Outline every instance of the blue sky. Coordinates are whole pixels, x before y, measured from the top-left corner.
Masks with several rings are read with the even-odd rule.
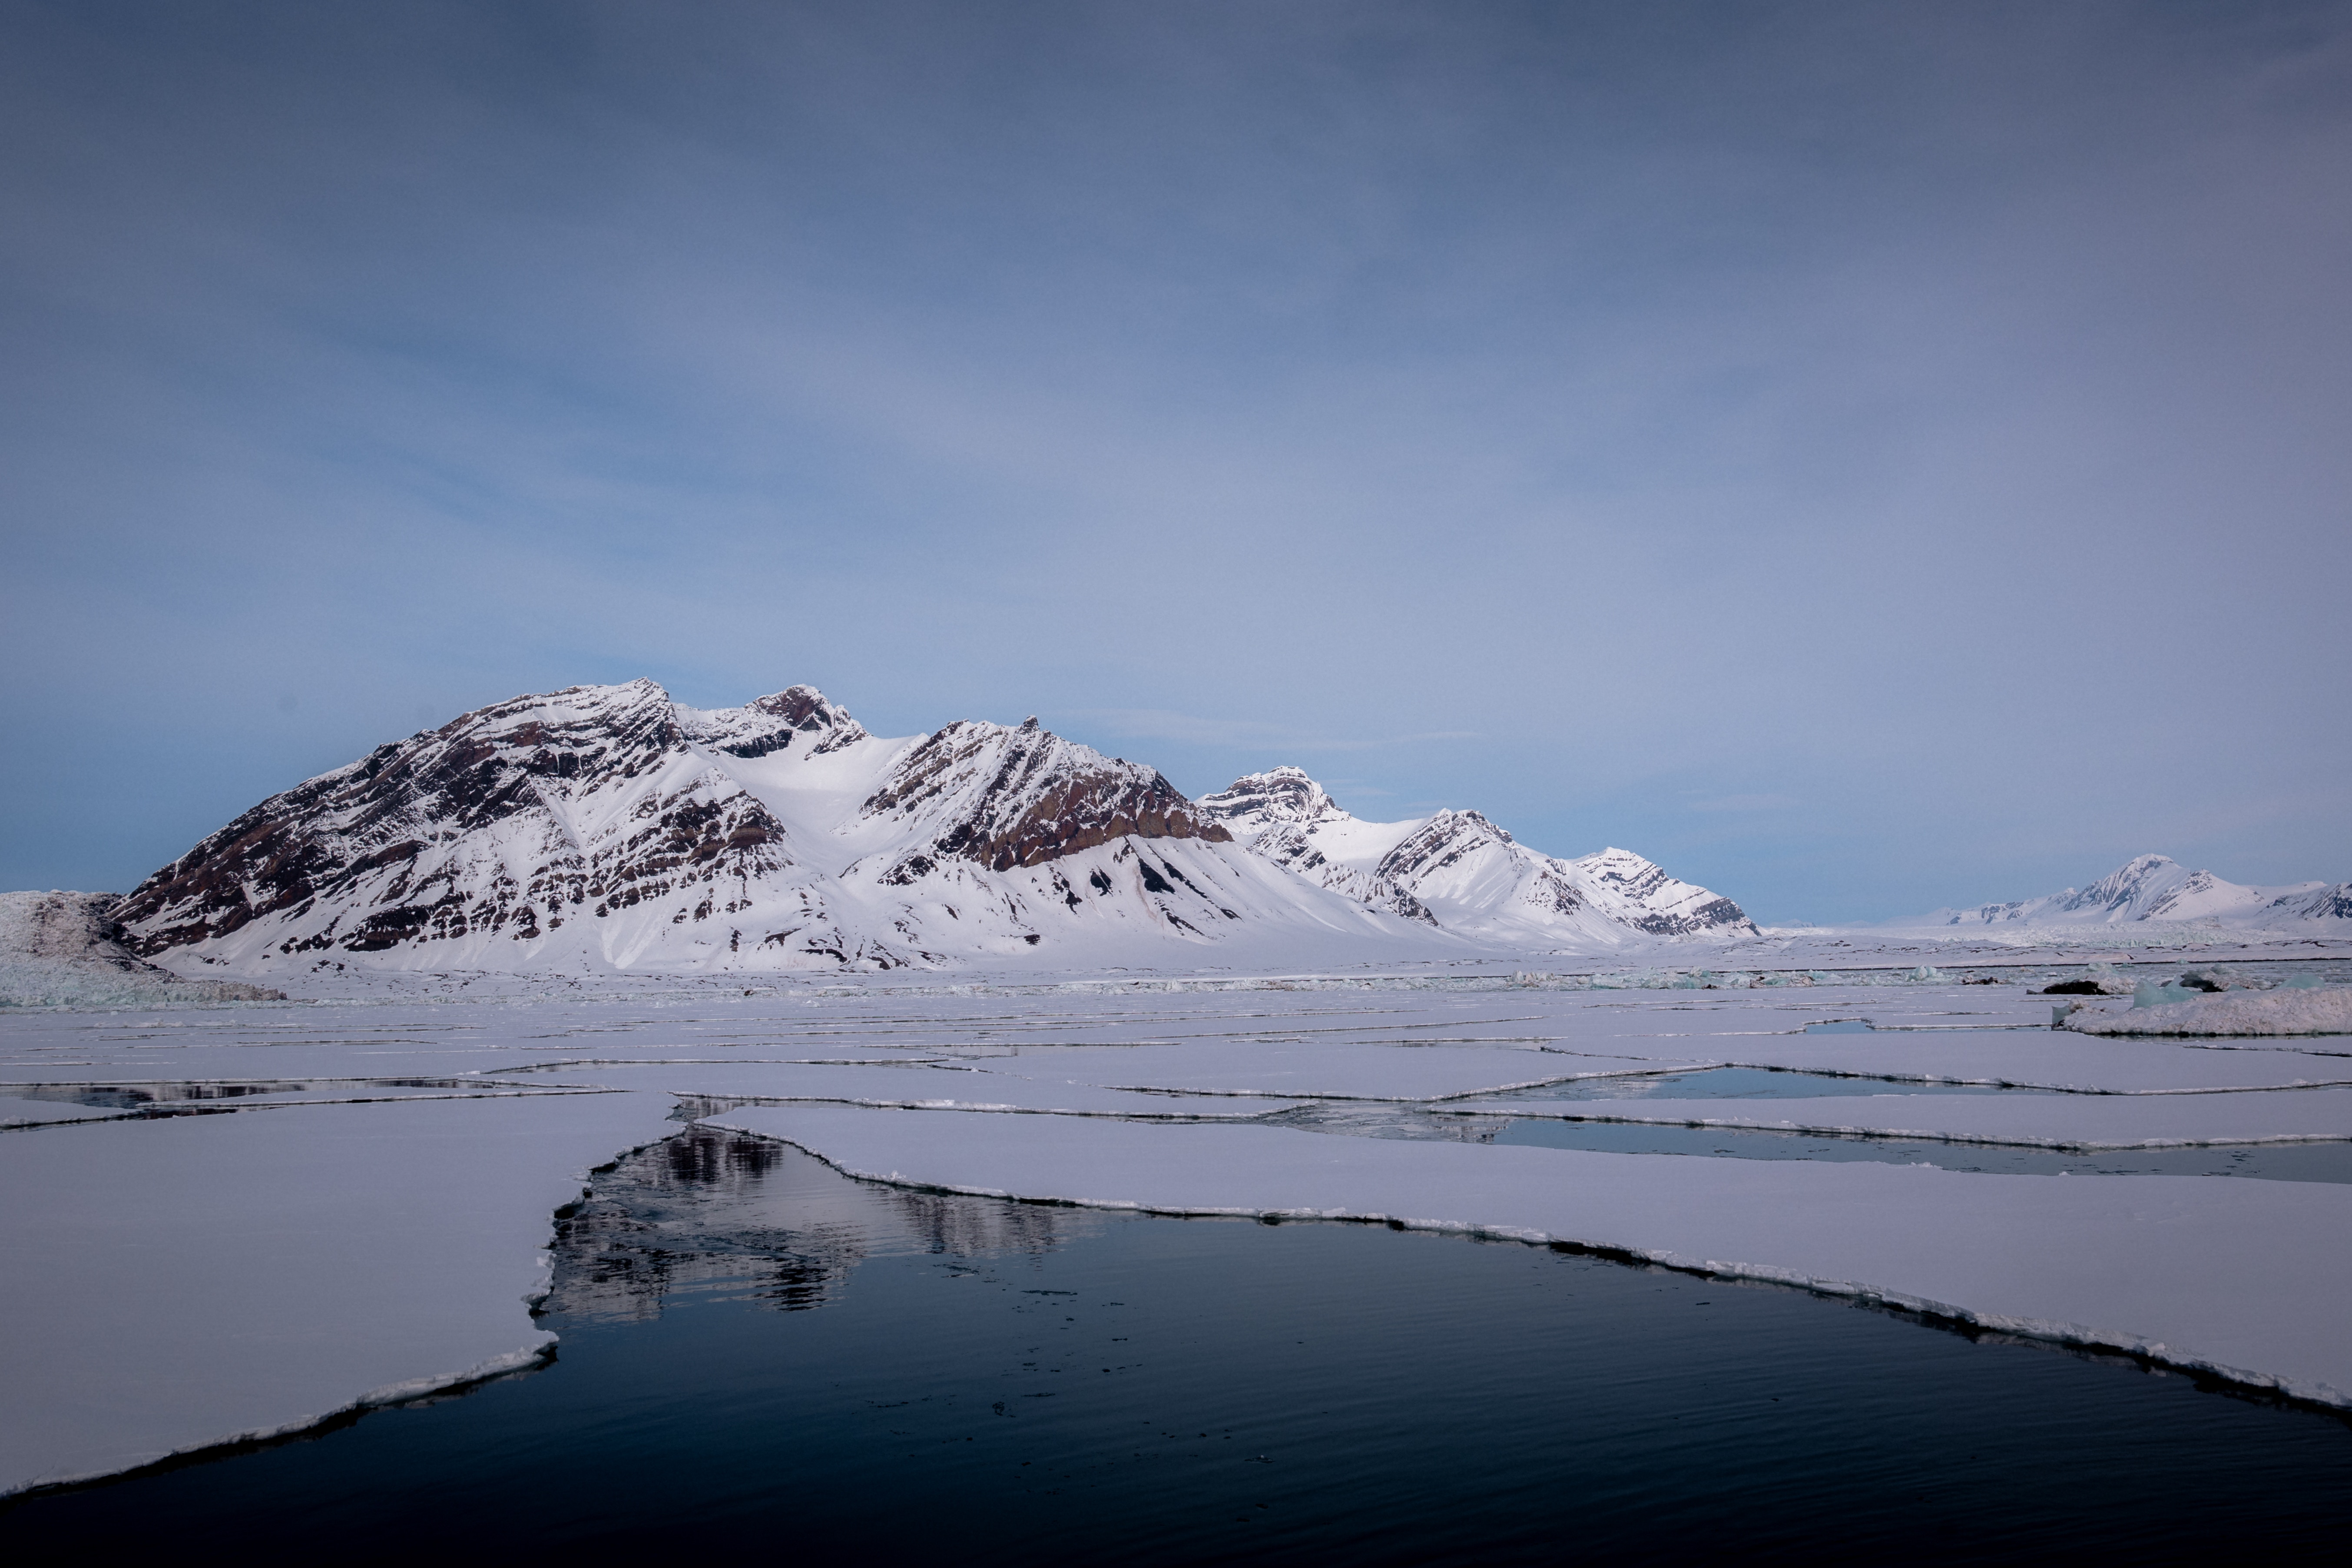
[[[814,682],[882,733],[1027,715],[1205,793],[1244,771],[1295,761],[1369,816],[1475,805],[1545,850],[1630,847],[1774,920],[1867,918],[2055,889],[2154,849],[2247,882],[2351,879],[2352,7],[2343,5],[646,4],[29,4],[0,2],[0,605],[6,657],[0,886],[126,887],[249,804],[390,739],[513,693],[648,674],[701,706]]]

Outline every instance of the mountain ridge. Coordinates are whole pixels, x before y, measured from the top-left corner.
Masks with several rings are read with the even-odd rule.
[[[2330,884],[2318,880],[2273,887],[2233,884],[2205,869],[2192,869],[2161,854],[2141,854],[2088,886],[2032,899],[1940,910],[1880,923],[1889,929],[2026,930],[2105,928],[2140,925],[2259,931],[2296,929],[2298,922],[2352,921],[2352,883]]]
[[[1444,808],[1427,817],[1386,824],[1367,822],[1347,812],[1301,768],[1286,765],[1244,777],[1200,801],[1202,811],[1231,826],[1252,851],[1374,908],[1469,936],[1527,946],[1566,939],[1617,946],[1630,934],[1662,939],[1754,936],[1759,930],[1734,901],[1677,879],[1638,855],[1612,847],[1571,860],[1530,850],[1478,811]]]
[[[1196,804],[1150,766],[1108,756],[1039,727],[958,721],[925,736],[877,738],[814,688],[797,685],[732,709],[692,709],[641,679],[517,697],[460,716],[261,801],[144,880],[112,910],[133,951],[256,971],[352,963],[441,968],[890,968],[986,962],[1046,950],[1064,963],[1118,963],[1171,951],[1247,947],[1252,956],[1446,958],[1486,945],[1555,952],[1754,931],[1735,906],[1619,850],[1571,863],[1535,855],[1478,813],[1451,811],[1392,827],[1391,855],[1360,877],[1309,873],[1349,816],[1307,777],[1297,815],[1309,852],[1287,858],[1239,840],[1232,790]]]

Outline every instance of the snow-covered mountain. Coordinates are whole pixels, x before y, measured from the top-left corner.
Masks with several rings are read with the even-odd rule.
[[[2352,922],[2352,883],[2330,885],[2317,880],[2271,889],[2233,884],[2202,869],[2191,870],[2162,855],[2140,855],[2091,885],[2031,900],[1932,911],[1926,915],[1887,922],[1891,927],[2019,933],[2046,928],[2085,930],[2147,924],[2231,931],[2315,929],[2316,922]],[[2340,931],[2341,926],[2316,928]]]
[[[1637,855],[1613,847],[1571,860],[1531,851],[1476,811],[1444,810],[1428,817],[1391,823],[1364,822],[1341,808],[1302,769],[1286,766],[1244,778],[1197,803],[1202,816],[1226,827],[1255,854],[1368,906],[1484,942],[1542,949],[1611,947],[1645,939],[1747,936],[1758,931],[1736,902],[1677,879]]]
[[[644,680],[524,697],[478,710],[266,800],[147,879],[112,911],[139,953],[260,973],[359,962],[387,967],[492,970],[899,967],[1024,955],[1063,965],[1171,958],[1247,933],[1254,952],[1378,957],[1428,952],[1436,933],[1298,878],[1244,848],[1151,768],[1109,758],[1037,728],[959,721],[926,737],[877,739],[814,689],[798,686],[736,710],[697,710]]]

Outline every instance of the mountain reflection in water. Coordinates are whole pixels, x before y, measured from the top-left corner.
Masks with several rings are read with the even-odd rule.
[[[557,1225],[552,1288],[541,1311],[577,1322],[650,1321],[681,1291],[757,1302],[785,1311],[818,1307],[835,1297],[853,1269],[870,1256],[928,1253],[970,1258],[1043,1255],[1078,1237],[1099,1232],[1104,1217],[1085,1210],[919,1192],[846,1181],[811,1156],[775,1142],[697,1124],[671,1140],[639,1152],[597,1177],[591,1195]]]

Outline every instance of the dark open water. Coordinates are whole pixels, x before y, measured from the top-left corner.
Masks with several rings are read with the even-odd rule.
[[[1175,1220],[905,1193],[852,1183],[783,1147],[698,1130],[628,1163],[568,1226],[551,1324],[565,1336],[557,1365],[423,1406],[381,1412],[317,1438],[21,1503],[0,1519],[11,1554],[230,1552],[251,1562],[483,1556],[566,1548],[786,1560],[1188,1563],[1287,1558],[1368,1563],[1595,1563],[1672,1554],[1910,1562],[2336,1557],[2352,1525],[2352,1429],[2341,1417],[2201,1391],[2188,1379],[2035,1346],[1988,1342],[1788,1290],[1727,1284],[1538,1249],[1348,1226]]]

